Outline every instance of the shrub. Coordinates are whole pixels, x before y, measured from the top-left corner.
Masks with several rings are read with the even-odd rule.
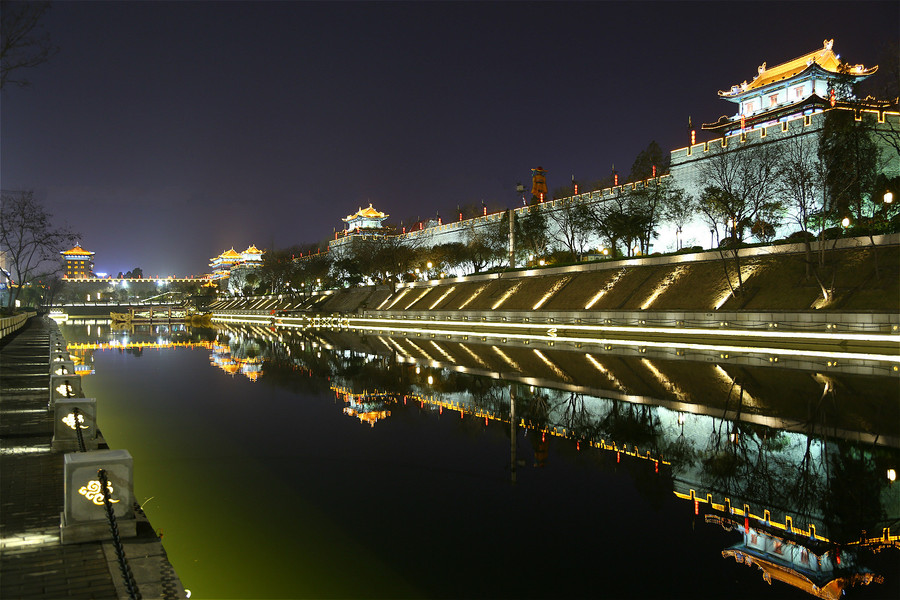
[[[816,239],[815,235],[808,231],[797,231],[791,234],[786,238],[790,241],[799,242],[809,240],[807,241],[812,241]]]

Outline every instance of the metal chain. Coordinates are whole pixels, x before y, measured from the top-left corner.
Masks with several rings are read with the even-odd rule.
[[[81,452],[86,452],[86,448],[81,427],[81,422],[79,418],[81,415],[81,410],[76,406],[73,410],[74,423],[77,437],[78,444]]]
[[[142,600],[132,573],[127,561],[119,534],[116,520],[110,500],[109,495],[107,475],[105,469],[99,469],[98,473],[106,511],[107,518],[112,536],[116,555],[125,585],[131,600]]]

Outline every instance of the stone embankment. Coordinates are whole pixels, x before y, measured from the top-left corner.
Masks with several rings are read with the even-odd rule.
[[[95,400],[83,398],[79,381],[56,324],[47,318],[32,316],[16,332],[5,334],[0,342],[0,525],[0,598],[186,598],[186,593],[149,521],[134,501],[130,482],[122,478],[122,457],[128,454],[125,450],[108,450],[97,425]],[[91,479],[108,477],[114,507],[119,543],[115,541],[102,501],[89,502]],[[67,433],[65,421],[83,424],[80,441],[73,427]],[[81,407],[61,419],[65,406]],[[83,465],[82,471],[70,469],[73,464]],[[129,582],[123,575],[123,568],[132,575]],[[112,454],[120,460],[106,464]],[[96,465],[105,469],[102,477]]]
[[[808,258],[801,244],[740,249],[738,258],[715,251],[598,262],[562,267],[512,271],[407,283],[394,290],[386,286],[357,287],[297,297],[281,296],[222,299],[209,307],[215,317],[224,320],[253,316],[273,320],[313,314],[375,318],[454,319],[474,324],[480,322],[556,323],[687,328],[731,327],[829,332],[835,329],[897,334],[900,321],[900,235],[875,237],[876,247],[867,237],[827,242],[824,267],[819,266],[817,253]],[[832,291],[825,300],[820,281]]]

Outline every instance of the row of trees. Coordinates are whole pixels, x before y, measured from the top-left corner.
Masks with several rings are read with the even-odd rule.
[[[720,249],[732,289],[739,294],[743,285],[737,248],[751,237],[769,243],[779,228],[793,226],[807,246],[807,275],[817,277],[827,301],[831,286],[823,243],[818,254],[811,252],[811,240],[839,235],[848,225],[869,235],[898,229],[898,203],[885,202],[885,193],[900,188],[900,179],[885,176],[874,123],[867,118],[857,120],[851,111],[829,111],[819,136],[799,135],[772,143],[748,142],[735,149],[712,143],[698,175],[706,184],[696,197],[673,184],[671,178],[651,179],[637,190],[621,191],[600,202],[590,203],[563,196],[552,205],[534,206],[514,217],[514,262],[519,265],[545,260],[549,263],[580,260],[588,250],[602,244],[610,257],[648,253],[660,227],[667,224],[679,231],[699,218],[712,229],[722,231]],[[474,273],[509,265],[510,210],[488,223],[470,221],[461,241],[432,246],[391,235],[355,236],[330,252],[295,262],[291,258],[310,249],[298,248],[267,253],[262,268],[237,274],[231,288],[239,291],[279,293],[372,283],[395,285],[400,282],[455,273]],[[631,174],[638,178],[648,174],[655,159],[653,144],[637,158]]]

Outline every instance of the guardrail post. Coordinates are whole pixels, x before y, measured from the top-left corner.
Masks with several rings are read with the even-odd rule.
[[[79,447],[76,426],[80,428],[85,446],[85,450],[96,450],[98,444],[97,433],[96,398],[68,398],[66,399],[57,399],[54,404],[54,434],[52,440],[51,447],[56,450],[67,451],[78,451]],[[76,407],[79,412],[77,420],[75,414]]]
[[[103,496],[97,470],[105,469],[108,480],[108,488],[120,537],[134,537],[136,533],[136,520],[134,511],[133,476],[133,459],[127,450],[96,450],[89,452],[64,454],[64,506],[60,523],[61,543],[67,544],[110,539],[110,528],[105,509]]]
[[[51,374],[50,379],[50,386],[48,404],[48,409],[52,410],[56,400],[67,398],[75,398],[80,396],[82,392],[81,387],[81,378],[75,374],[57,375]]]
[[[74,375],[76,374],[74,361],[70,360],[62,360],[60,361],[51,361],[51,375]]]

